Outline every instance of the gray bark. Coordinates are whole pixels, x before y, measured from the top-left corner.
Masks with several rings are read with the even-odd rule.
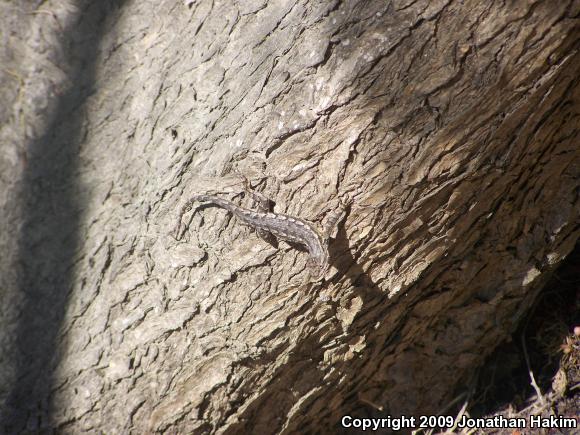
[[[517,327],[552,271],[573,248],[579,236],[580,98],[579,1],[352,1],[216,1],[0,2],[2,22],[0,137],[0,253],[0,390],[1,430],[12,432],[56,429],[62,433],[94,432],[117,433],[265,433],[338,430],[342,415],[415,415],[436,413],[468,389],[476,367]],[[181,204],[193,194],[208,190],[239,191],[238,170],[276,202],[276,210],[320,222],[345,194],[354,199],[330,246],[333,266],[323,282],[309,279],[305,254],[282,242],[277,250],[217,208],[196,211],[183,241],[171,238]]]

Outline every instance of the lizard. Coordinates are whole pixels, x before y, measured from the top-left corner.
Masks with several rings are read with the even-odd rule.
[[[181,232],[183,215],[192,209],[194,203],[198,202],[223,208],[231,213],[243,223],[257,230],[259,236],[272,244],[272,236],[277,239],[281,239],[304,246],[308,251],[310,258],[310,264],[317,267],[319,277],[323,277],[330,266],[330,258],[328,248],[330,235],[328,231],[321,232],[314,224],[306,220],[286,214],[269,211],[271,207],[271,201],[262,195],[248,188],[246,189],[260,205],[260,211],[256,211],[239,206],[229,200],[220,197],[214,194],[198,194],[189,199],[182,207],[176,231],[176,240]],[[341,203],[340,213],[328,221],[327,227],[332,228],[341,216],[344,207]],[[246,186],[250,184],[245,180]]]

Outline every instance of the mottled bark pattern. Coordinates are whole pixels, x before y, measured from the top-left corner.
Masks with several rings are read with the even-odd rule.
[[[521,322],[549,274],[572,249],[579,236],[580,109],[579,1],[390,0],[102,1],[0,1],[0,95],[0,285],[0,432],[12,433],[56,429],[58,433],[289,433],[309,431],[336,433],[341,415],[407,415],[437,412],[463,391],[478,365]],[[277,202],[275,211],[321,224],[346,193],[354,199],[329,246],[332,262],[324,282],[305,280],[308,255],[282,242],[276,250],[218,208],[205,208],[196,214],[184,240],[176,241],[171,234],[180,205],[195,194],[231,190],[237,170]]]

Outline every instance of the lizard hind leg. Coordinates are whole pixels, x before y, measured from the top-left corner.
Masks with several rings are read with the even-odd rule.
[[[265,230],[260,229],[256,229],[256,232],[259,237],[267,243],[274,247],[274,248],[278,248],[278,241],[276,237],[271,233]]]
[[[244,191],[249,194],[257,205],[258,211],[266,213],[267,212],[272,212],[275,203],[270,199],[261,193],[253,189],[250,182],[246,176],[240,173],[237,174],[242,178],[244,187]]]
[[[251,185],[249,180],[246,176],[239,172],[238,173],[239,177],[242,178],[243,183],[244,187],[244,193],[248,193],[252,197],[253,201],[257,204],[258,211],[263,213],[272,212],[273,208],[274,202],[268,198],[264,195],[254,190]],[[273,234],[266,230],[260,229],[255,229],[258,236],[267,243],[276,248],[278,248],[278,240]]]

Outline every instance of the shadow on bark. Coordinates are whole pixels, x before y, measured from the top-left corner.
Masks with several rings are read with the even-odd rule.
[[[124,3],[112,0],[103,2],[77,1],[77,14],[62,25],[61,45],[52,48],[54,56],[49,59],[66,73],[66,90],[55,85],[49,92],[56,101],[48,104],[51,114],[43,134],[26,145],[27,165],[23,174],[20,190],[21,231],[18,244],[18,285],[20,296],[19,318],[11,351],[12,371],[14,375],[10,384],[5,386],[8,393],[6,406],[0,412],[0,429],[3,433],[34,432],[51,427],[56,405],[51,402],[51,392],[59,386],[54,384],[56,368],[59,362],[59,346],[63,345],[59,335],[74,277],[74,268],[81,243],[78,229],[83,208],[83,189],[78,178],[79,170],[79,150],[84,137],[85,104],[92,91],[100,41],[105,33],[107,18]],[[55,82],[45,71],[41,71],[47,81]]]

